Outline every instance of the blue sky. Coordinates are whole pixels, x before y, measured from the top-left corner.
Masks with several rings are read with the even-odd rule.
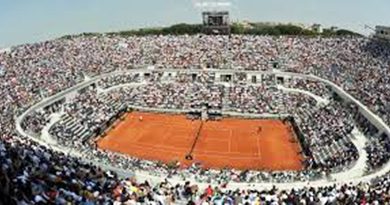
[[[181,22],[192,23],[201,23],[200,11],[192,5],[195,0],[0,0],[0,48],[28,42],[32,42],[55,38],[63,35],[84,32],[114,31],[153,26],[163,26]],[[247,20],[261,22],[265,21],[269,22],[315,23],[319,23],[327,26],[332,25],[348,28],[360,32],[367,33],[371,31],[363,28],[365,24],[372,26],[379,24],[390,26],[390,0],[260,0],[230,0],[232,4],[231,11],[233,20]]]

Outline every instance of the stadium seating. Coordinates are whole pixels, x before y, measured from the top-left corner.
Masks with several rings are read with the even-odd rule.
[[[277,38],[266,36],[168,36],[127,37],[111,36],[80,36],[17,46],[6,52],[0,54],[0,66],[4,73],[0,77],[0,107],[2,111],[0,118],[1,135],[0,148],[0,200],[6,204],[62,204],[161,203],[221,203],[256,204],[260,203],[311,204],[389,204],[389,173],[362,183],[288,189],[255,189],[244,187],[238,190],[225,189],[226,184],[233,181],[244,182],[283,182],[304,181],[318,177],[318,172],[307,170],[300,173],[278,172],[274,173],[249,171],[223,170],[219,171],[205,170],[195,166],[183,171],[171,170],[165,165],[141,160],[91,148],[82,143],[90,139],[101,123],[105,123],[127,105],[126,101],[142,106],[165,108],[186,108],[196,107],[203,101],[215,102],[214,108],[260,113],[267,112],[281,113],[293,110],[299,126],[309,143],[316,163],[329,168],[348,166],[358,157],[355,148],[351,146],[350,135],[353,126],[359,128],[367,137],[366,151],[368,155],[367,172],[374,173],[389,162],[389,137],[385,134],[378,135],[377,130],[366,120],[351,111],[349,105],[339,103],[323,84],[295,78],[286,87],[301,89],[331,100],[325,107],[318,107],[303,95],[293,94],[286,95],[274,88],[246,87],[237,83],[229,88],[212,84],[216,77],[205,75],[193,81],[189,76],[178,75],[174,83],[167,83],[157,71],[148,77],[137,75],[114,76],[101,81],[98,85],[101,89],[123,84],[143,81],[146,85],[132,88],[128,87],[101,94],[95,88],[47,109],[32,112],[22,121],[22,127],[37,138],[49,120],[50,114],[61,110],[65,113],[49,132],[60,138],[59,142],[88,154],[83,160],[58,152],[19,135],[15,128],[15,119],[30,107],[43,99],[80,83],[89,78],[113,71],[134,68],[141,65],[153,65],[157,70],[172,69],[201,69],[206,68],[272,71],[271,62],[279,62],[281,71],[310,74],[332,81],[360,101],[383,120],[386,124],[390,124],[390,76],[389,72],[390,50],[389,45],[368,38],[354,37],[307,38],[286,36]],[[151,170],[158,176],[181,175],[185,178],[195,177],[199,181],[217,185],[205,189],[184,180],[176,186],[163,179],[156,186],[142,179],[120,178],[116,174],[84,161],[87,160],[102,164],[113,164],[128,170]],[[305,108],[289,110],[289,106]],[[182,96],[192,96],[190,101]],[[120,48],[119,44],[128,44]],[[269,82],[264,78],[267,87]]]

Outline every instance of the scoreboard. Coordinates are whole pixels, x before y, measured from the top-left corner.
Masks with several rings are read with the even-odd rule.
[[[202,12],[203,22],[203,27],[204,33],[209,34],[223,35],[227,35],[230,34],[229,13],[228,11],[204,11],[206,12]]]

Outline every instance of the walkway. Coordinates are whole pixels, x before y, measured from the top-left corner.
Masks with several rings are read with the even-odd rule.
[[[288,88],[281,85],[277,85],[277,87],[278,89],[286,92],[290,92],[295,93],[293,92],[300,93],[307,95],[311,97],[317,101],[317,104],[327,105],[329,102],[329,100],[323,98],[308,91],[299,89],[292,88]]]
[[[367,141],[367,140],[363,133],[361,133],[356,127],[352,132],[352,136],[351,138],[352,142],[358,150],[359,155],[358,159],[353,167],[343,172],[337,173],[332,175],[332,178],[336,181],[342,181],[348,178],[349,179],[355,179],[360,177],[364,175],[365,167],[366,169],[367,154],[366,150],[364,148]]]
[[[64,113],[62,112],[58,113],[53,113],[50,117],[50,122],[43,127],[41,134],[41,139],[48,143],[48,144],[55,145],[57,144],[57,142],[49,133],[50,128],[57,122],[59,121],[61,117]]]

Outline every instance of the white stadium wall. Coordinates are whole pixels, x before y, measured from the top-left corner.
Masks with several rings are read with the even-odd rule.
[[[132,69],[134,70],[121,71],[109,73],[87,79],[83,82],[73,87],[63,91],[45,99],[31,107],[21,115],[16,117],[16,128],[18,133],[35,141],[45,146],[49,146],[53,149],[79,157],[81,156],[78,153],[71,149],[64,147],[59,147],[49,144],[38,138],[36,138],[30,135],[22,128],[21,123],[28,114],[33,111],[44,107],[64,98],[67,95],[78,91],[97,82],[102,78],[123,73],[147,73],[152,71],[144,69]],[[359,107],[359,111],[375,126],[377,127],[380,133],[386,132],[390,137],[390,129],[380,118],[373,113],[365,106],[338,86],[331,82],[313,75],[308,75],[295,73],[268,71],[269,72],[253,71],[247,71],[247,76],[257,75],[256,76],[272,75],[276,77],[290,78],[293,77],[313,80],[322,82],[328,85],[342,98],[346,101],[354,103]],[[362,181],[367,181],[387,173],[390,169],[390,163],[387,163],[383,168],[372,174],[356,178],[344,179],[338,183],[352,183],[356,184]],[[263,188],[267,187],[270,188],[274,186],[287,188],[304,187],[308,185],[308,182],[298,182],[294,183],[265,183],[253,185],[253,188]],[[134,174],[138,176],[141,175],[146,179],[155,179],[155,176],[150,176],[142,172],[131,173],[125,170],[100,164],[99,165],[111,170],[117,171],[119,173],[123,176],[129,176]],[[232,71],[209,69],[207,71],[216,73],[216,81],[218,81],[220,75],[228,74],[233,75],[238,72],[243,72],[241,71]],[[196,73],[203,72],[206,70],[187,70],[169,69],[164,71],[172,73],[179,72]],[[334,181],[328,182],[322,180],[320,181],[313,181],[309,184],[314,187],[318,186],[322,186],[325,184],[331,185],[336,183]],[[232,183],[228,185],[231,188],[237,188],[246,184],[244,183]]]

